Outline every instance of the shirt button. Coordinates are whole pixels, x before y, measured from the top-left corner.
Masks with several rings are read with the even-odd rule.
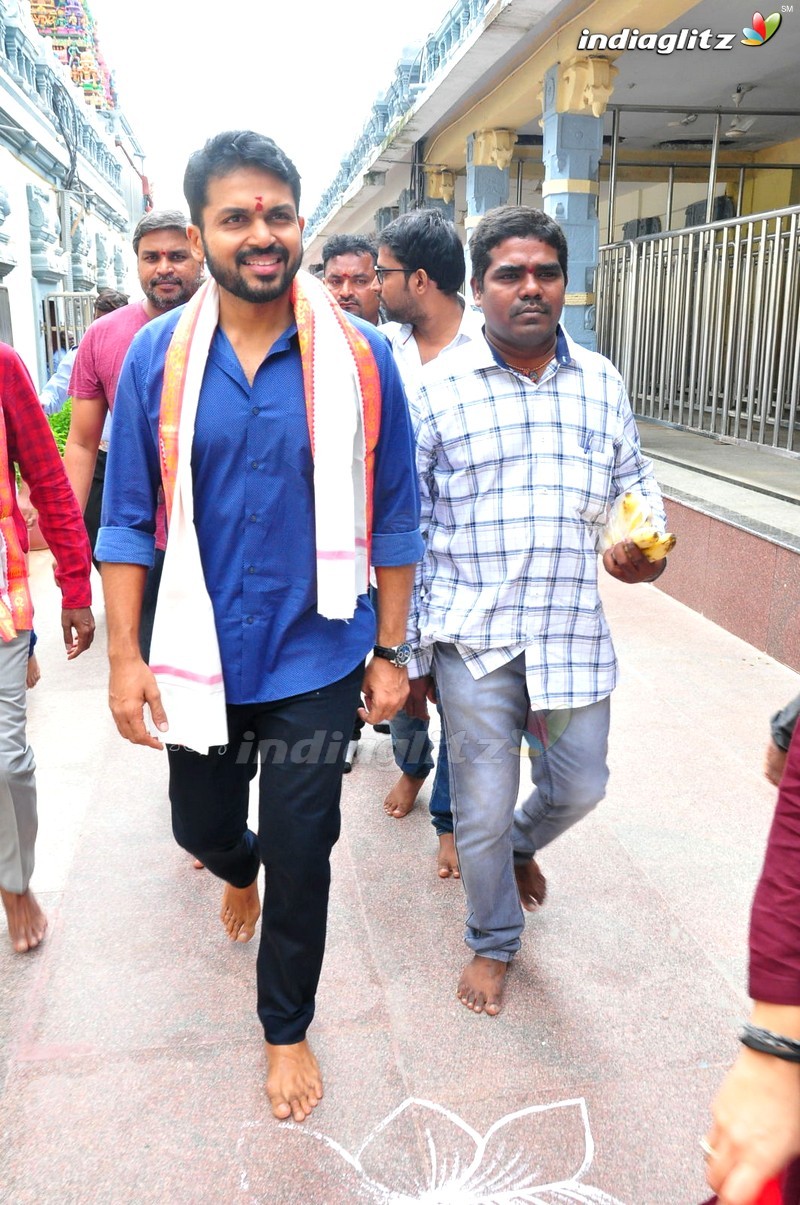
[[[256,459],[251,462],[251,468],[255,470],[259,468],[259,463]]]
[[[248,573],[251,574],[251,575],[255,573],[255,566],[252,565],[248,567]]]
[[[246,620],[247,624],[252,624],[254,621],[253,616],[248,616]]]
[[[252,410],[253,415],[257,415],[261,412],[260,411],[259,407],[255,406],[252,409]]]
[[[251,513],[250,520],[252,522],[257,522],[258,517],[256,513],[252,514]]]

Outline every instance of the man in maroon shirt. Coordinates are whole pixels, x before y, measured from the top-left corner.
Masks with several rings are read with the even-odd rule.
[[[40,944],[48,924],[29,887],[34,861],[34,847],[37,829],[35,765],[26,734],[26,678],[32,610],[27,581],[26,555],[28,548],[27,530],[15,498],[15,463],[29,485],[33,506],[38,510],[41,527],[57,565],[56,576],[62,595],[61,623],[68,660],[72,660],[91,645],[95,627],[91,609],[90,550],[81,515],[48,424],[30,378],[18,354],[0,342],[0,597],[0,843],[0,893],[14,950],[23,953]]]
[[[707,1178],[723,1205],[751,1205],[765,1182],[795,1160],[785,1176],[782,1197],[783,1205],[796,1205],[800,1197],[800,1055],[800,726],[795,725],[779,787],[778,800],[751,914],[750,936],[749,989],[753,1004],[740,1055],[713,1102],[714,1119],[706,1138]]]
[[[64,455],[66,471],[82,511],[86,511],[92,485],[102,491],[107,444],[103,436],[105,422],[114,405],[118,380],[128,348],[139,330],[154,318],[185,303],[194,295],[203,279],[203,266],[191,254],[186,232],[187,220],[179,210],[150,211],[140,219],[133,234],[133,249],[137,258],[137,271],[144,298],[122,307],[92,323],[80,343],[69,383],[72,408],[70,428]],[[148,655],[166,534],[160,518],[155,563],[148,577],[140,628],[140,639],[144,656]],[[98,530],[89,527],[89,535],[93,550]],[[94,511],[99,515],[99,508],[95,502]]]

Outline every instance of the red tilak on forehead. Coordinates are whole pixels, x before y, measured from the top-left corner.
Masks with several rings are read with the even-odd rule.
[[[255,207],[255,211],[259,212],[263,211],[263,196],[256,196],[255,199],[256,204]]]

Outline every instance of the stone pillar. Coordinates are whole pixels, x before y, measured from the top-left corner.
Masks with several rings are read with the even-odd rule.
[[[71,235],[72,289],[79,292],[89,292],[94,289],[96,281],[96,265],[92,258],[93,241],[87,228],[87,217],[84,207],[70,202],[68,209]]]
[[[398,198],[398,217],[415,210],[417,205],[417,199],[415,193],[410,189],[402,189]]]
[[[465,226],[467,241],[467,281],[471,275],[471,265],[469,257],[469,241],[472,231],[485,213],[494,208],[507,204],[509,196],[509,167],[517,137],[516,132],[508,129],[481,129],[467,138],[467,159],[466,163],[467,181],[466,193],[467,207]]]
[[[6,276],[17,265],[17,258],[10,244],[10,236],[2,228],[11,211],[9,196],[6,188],[0,185],[0,284]]]
[[[570,336],[590,351],[596,347],[594,283],[599,251],[598,169],[603,143],[603,117],[612,89],[612,79],[617,70],[604,58],[579,56],[566,63],[556,64],[545,74],[542,113],[545,177],[542,190],[544,210],[563,227],[567,240],[569,253],[569,278],[562,322]]]
[[[97,288],[115,288],[115,280],[111,273],[113,269],[113,265],[111,257],[113,250],[110,246],[110,242],[108,232],[95,232],[96,272],[96,280]]]
[[[450,222],[454,222],[455,218],[454,196],[455,192],[455,174],[449,168],[437,165],[425,165],[426,185],[424,207],[428,209],[439,209]]]
[[[55,205],[54,195],[52,191],[33,184],[27,184],[26,189],[28,203],[31,263],[32,274],[38,281],[51,286],[60,285],[66,273],[66,254],[60,244],[61,228]]]
[[[375,211],[374,216],[374,221],[375,229],[378,234],[399,215],[399,207],[386,206]]]

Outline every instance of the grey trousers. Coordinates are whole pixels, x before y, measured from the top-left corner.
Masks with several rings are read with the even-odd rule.
[[[514,859],[525,861],[592,810],[604,795],[608,776],[606,761],[610,708],[609,699],[566,711],[530,711],[523,654],[475,681],[454,645],[434,645],[434,667],[447,737],[455,843],[468,906],[465,942],[475,954],[508,962],[518,950],[525,922],[514,875]],[[533,789],[518,803],[521,767],[530,773]]]
[[[0,641],[0,886],[8,892],[22,894],[27,890],[34,867],[34,849],[38,825],[37,816],[34,756],[26,737],[26,679],[30,632],[19,632],[13,641],[6,643]]]

